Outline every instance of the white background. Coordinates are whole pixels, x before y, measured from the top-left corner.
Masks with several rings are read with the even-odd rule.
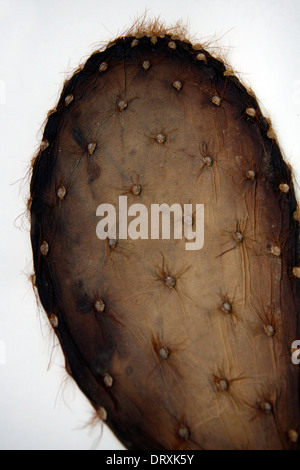
[[[147,2],[130,0],[0,0],[0,163],[1,216],[0,355],[0,449],[91,449],[118,449],[122,447],[105,427],[102,434],[99,425],[94,428],[86,425],[92,416],[90,404],[72,382],[64,380],[66,376],[59,348],[50,333],[42,313],[38,310],[28,277],[32,272],[28,225],[16,217],[23,212],[28,180],[21,184],[29,163],[39,144],[42,133],[41,129],[48,110],[55,106],[63,81],[69,73],[88,57],[100,42],[110,40],[130,26],[148,8],[148,18],[160,16],[169,26],[180,20],[189,24],[190,34],[206,42],[209,38],[226,53],[228,60],[255,92],[265,113],[270,115],[286,158],[292,163],[299,183],[300,179],[299,117],[300,99],[300,2],[296,0],[186,0],[179,2],[168,0],[152,0]]]

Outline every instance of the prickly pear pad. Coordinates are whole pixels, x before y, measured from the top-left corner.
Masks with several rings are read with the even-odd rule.
[[[58,337],[66,360],[66,368],[93,405],[100,420],[105,421],[128,449],[291,449],[298,445],[299,421],[299,368],[291,360],[292,342],[299,338],[299,293],[297,289],[299,224],[291,170],[284,161],[270,121],[263,116],[254,94],[246,89],[222,61],[213,57],[200,46],[162,31],[149,30],[119,38],[100,52],[96,52],[65,84],[56,108],[49,113],[40,149],[33,162],[30,192],[31,234],[36,284],[41,302]],[[127,196],[128,207],[138,203],[149,209],[153,204],[204,205],[204,246],[197,250],[185,250],[185,238],[98,238],[96,230],[99,219],[96,209],[104,203],[117,207],[120,196]],[[195,226],[196,212],[184,218],[181,223]]]

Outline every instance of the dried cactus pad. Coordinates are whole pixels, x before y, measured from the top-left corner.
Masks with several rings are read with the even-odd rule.
[[[298,254],[299,217],[290,167],[284,161],[270,121],[264,117],[253,92],[247,90],[225,65],[200,46],[168,34],[149,33],[119,38],[102,50],[92,54],[85,64],[65,83],[57,107],[49,113],[39,151],[33,162],[30,192],[31,234],[36,285],[41,302],[58,337],[66,360],[66,369],[90,401],[100,420],[104,421],[128,449],[290,449],[298,447],[299,419],[299,366],[292,361],[292,343],[299,338],[299,263]],[[163,226],[156,239],[151,236],[151,211],[154,204],[176,205],[169,238],[162,236]],[[116,209],[117,233],[104,239],[98,237],[99,207],[108,203]],[[182,234],[186,226],[204,230],[204,244],[189,250],[186,236],[173,236],[176,214],[182,218]],[[119,216],[126,214],[126,207],[119,208],[120,201],[127,201],[127,226],[136,237],[120,235]],[[149,226],[142,225],[137,208],[147,208]],[[183,209],[190,203],[194,211],[187,215]]]

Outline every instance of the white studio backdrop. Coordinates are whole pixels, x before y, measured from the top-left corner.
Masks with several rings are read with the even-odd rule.
[[[28,277],[32,272],[32,259],[29,238],[29,226],[18,217],[24,210],[24,198],[28,184],[25,179],[25,191],[20,181],[26,173],[29,162],[39,145],[42,134],[42,126],[48,110],[55,106],[64,80],[101,43],[112,39],[124,31],[147,10],[149,18],[159,17],[169,26],[180,20],[189,25],[190,35],[204,41],[212,39],[243,79],[255,92],[266,115],[270,115],[285,157],[293,166],[298,184],[300,183],[299,113],[300,105],[300,57],[298,51],[300,40],[300,2],[296,0],[186,0],[182,2],[167,0],[151,0],[146,3],[140,0],[109,0],[0,0],[0,156],[1,162],[0,183],[2,207],[1,217],[0,354],[0,449],[119,449],[123,448],[106,427],[87,425],[92,417],[91,407],[76,385],[65,379],[64,364],[60,350],[44,319],[43,313],[38,310]]]

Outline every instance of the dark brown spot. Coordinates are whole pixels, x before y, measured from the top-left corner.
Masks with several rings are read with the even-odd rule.
[[[101,171],[100,166],[94,161],[89,163],[87,172],[89,177],[88,179],[88,183],[90,184],[92,183],[100,177]]]
[[[74,140],[80,148],[85,149],[86,145],[86,140],[81,130],[77,127],[76,126],[73,130],[73,132],[72,136]]]

